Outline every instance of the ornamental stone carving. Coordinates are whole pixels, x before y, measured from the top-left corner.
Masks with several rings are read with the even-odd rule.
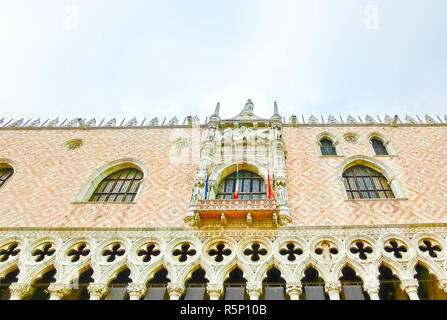
[[[210,300],[219,300],[220,297],[223,293],[223,284],[221,283],[208,283],[206,289],[210,298]]]
[[[67,284],[59,283],[52,283],[48,286],[48,290],[50,293],[50,300],[59,300],[70,293],[72,289],[71,285]]]
[[[262,284],[257,282],[248,282],[246,285],[246,290],[250,298],[250,300],[259,300],[259,298],[262,293]]]
[[[10,300],[20,300],[24,298],[24,297],[33,293],[34,289],[30,284],[18,283],[12,283],[9,287],[10,293],[11,295]]]
[[[129,300],[138,300],[143,296],[145,295],[147,288],[145,284],[143,283],[129,283],[127,286],[127,292],[129,295]]]
[[[87,288],[88,291],[90,296],[90,300],[100,300],[101,298],[102,297],[108,293],[108,285],[104,283],[90,283]]]
[[[286,292],[289,296],[291,301],[292,300],[299,300],[299,296],[301,295],[302,291],[302,286],[301,282],[290,282],[286,284]]]
[[[182,295],[185,291],[185,287],[183,283],[169,283],[167,286],[167,290],[169,294],[170,298],[170,300],[179,300]]]

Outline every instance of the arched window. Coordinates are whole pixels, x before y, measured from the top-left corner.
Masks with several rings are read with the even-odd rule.
[[[14,171],[11,167],[5,167],[0,169],[0,188],[4,185],[7,180],[13,175]]]
[[[368,167],[358,165],[348,168],[343,174],[343,178],[345,188],[349,199],[360,199],[383,198],[394,198],[394,195],[385,177],[378,172]]]
[[[372,138],[371,141],[371,143],[376,155],[388,155],[388,152],[382,141],[378,140],[379,139]]]
[[[266,198],[266,193],[264,189],[264,183],[262,178],[256,174],[242,169],[239,173],[239,199],[262,199]],[[233,199],[235,191],[236,185],[236,171],[223,179],[219,185],[217,199]]]
[[[89,201],[108,202],[130,202],[134,200],[137,193],[143,176],[142,172],[134,168],[126,168],[112,173],[101,181],[91,196]]]
[[[321,152],[322,155],[337,155],[336,150],[336,149],[334,146],[332,141],[328,139],[324,138],[325,139],[320,140],[320,144]]]

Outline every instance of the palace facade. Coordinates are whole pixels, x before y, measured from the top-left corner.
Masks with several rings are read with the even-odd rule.
[[[143,299],[147,300],[168,299],[278,299],[293,300],[344,299],[348,300],[447,299],[447,150],[442,141],[447,141],[447,119],[382,117],[317,118],[281,117],[275,102],[272,117],[262,118],[254,114],[253,102],[249,100],[239,114],[229,119],[220,119],[220,104],[202,124],[197,117],[187,117],[181,125],[177,119],[125,122],[76,119],[67,122],[34,120],[0,121],[0,299]]]

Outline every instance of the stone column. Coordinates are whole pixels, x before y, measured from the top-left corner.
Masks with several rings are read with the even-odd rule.
[[[56,283],[51,283],[48,287],[48,291],[50,292],[50,296],[49,300],[60,300],[71,292],[72,288],[70,284]]]
[[[33,293],[34,289],[30,284],[18,283],[11,283],[9,287],[10,292],[11,296],[10,295],[10,300],[20,300],[24,298],[24,297]]]
[[[380,282],[377,280],[376,280],[369,282],[363,284],[364,288],[367,292],[370,297],[371,300],[379,300],[379,296],[378,294],[380,287]]]
[[[291,301],[292,300],[299,300],[299,297],[302,292],[302,287],[301,282],[291,282],[286,284],[286,292],[289,296]]]
[[[169,294],[170,298],[170,300],[179,300],[185,290],[185,287],[183,283],[169,283],[167,286],[167,290]]]
[[[325,283],[325,292],[329,294],[330,300],[340,300],[340,297],[341,285],[340,281],[330,281]]]
[[[223,294],[223,284],[219,283],[208,283],[206,289],[207,287],[207,291],[210,298],[210,300],[219,300],[221,295]]]
[[[262,285],[261,283],[253,282],[249,282],[246,286],[246,290],[250,298],[250,300],[259,300],[259,298],[262,293]]]
[[[402,290],[406,292],[411,300],[419,300],[418,293],[417,294],[418,288],[418,280],[416,279],[406,279],[401,281],[401,286]]]
[[[106,295],[108,291],[108,286],[107,284],[99,283],[90,283],[87,288],[88,291],[90,296],[90,300],[100,300],[102,296]]]
[[[127,287],[127,291],[129,295],[129,300],[138,300],[143,296],[144,296],[147,290],[147,288],[145,284],[137,283],[129,283]]]

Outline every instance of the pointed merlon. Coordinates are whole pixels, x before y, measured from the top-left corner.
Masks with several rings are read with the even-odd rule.
[[[437,124],[438,122],[428,115],[426,113],[425,118],[425,120],[427,124]]]
[[[385,115],[384,119],[384,123],[387,124],[392,124],[393,120],[389,115]]]
[[[38,127],[40,123],[40,118],[37,119],[31,122],[28,126],[29,127]]]
[[[176,116],[170,120],[167,124],[169,126],[178,125],[178,120]]]
[[[138,122],[135,116],[134,118],[129,121],[126,125],[126,127],[132,127],[136,126]]]
[[[277,103],[275,100],[274,105],[274,115],[279,115]]]
[[[154,118],[149,122],[147,126],[158,126],[159,124],[158,118],[156,117]]]
[[[219,116],[220,108],[220,103],[218,102],[215,108],[214,115],[215,115]]]
[[[114,118],[110,120],[103,126],[106,127],[115,127],[116,125],[116,119]]]
[[[396,114],[394,117],[391,125],[394,127],[397,127],[399,118]]]
[[[58,122],[58,118],[55,119],[49,122],[46,126],[47,127],[56,127],[59,121]]]
[[[366,114],[365,121],[367,124],[376,124],[376,122],[371,116],[367,115]]]
[[[76,118],[72,120],[65,124],[64,127],[76,127],[78,124],[78,119]]]
[[[86,126],[89,127],[94,127],[96,124],[96,119],[94,118],[86,122]]]
[[[331,115],[329,115],[328,120],[328,124],[338,124],[338,122],[336,118]]]
[[[16,121],[9,125],[8,127],[13,128],[20,127],[22,124],[24,119],[23,118],[21,119]]]
[[[348,124],[358,124],[357,120],[350,115],[348,115],[346,122]]]
[[[417,121],[415,120],[410,116],[406,115],[405,120],[406,123],[413,124],[417,124]]]
[[[318,124],[318,119],[313,115],[312,114],[309,118],[308,123],[311,124]]]
[[[4,118],[0,119],[0,126],[3,124],[4,120]]]

